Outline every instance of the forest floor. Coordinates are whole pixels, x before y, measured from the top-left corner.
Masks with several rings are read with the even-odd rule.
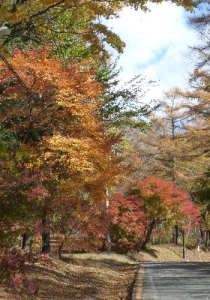
[[[114,254],[94,254],[90,253],[80,254],[72,254],[64,255],[64,260],[60,261],[56,258],[52,258],[52,266],[49,268],[40,265],[36,265],[28,267],[28,271],[32,280],[39,289],[38,296],[20,295],[16,295],[11,287],[5,286],[0,287],[0,300],[17,299],[33,299],[40,300],[44,299],[53,300],[130,300],[136,271],[138,267],[139,262],[145,261],[178,262],[185,261],[198,262],[210,262],[210,253],[202,250],[198,252],[197,248],[192,250],[186,249],[186,259],[182,259],[182,247],[173,245],[155,245],[149,246],[147,250],[139,252],[138,254],[133,253],[127,256]]]
[[[21,295],[15,295],[14,290],[9,286],[0,287],[0,300],[17,299],[31,299],[42,300],[42,299],[53,300],[130,300],[132,291],[133,284],[138,266],[138,262],[124,255],[110,254],[86,254],[76,254],[64,255],[64,259],[62,262],[56,258],[52,258],[52,266],[49,268],[39,265],[35,265],[29,268],[30,278],[39,289],[37,296]]]

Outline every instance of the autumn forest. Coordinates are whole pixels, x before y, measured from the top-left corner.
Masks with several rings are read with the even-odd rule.
[[[126,253],[146,248],[149,243],[168,243],[181,244],[184,236],[186,244],[193,247],[199,243],[205,247],[210,246],[210,93],[209,63],[210,59],[209,22],[209,2],[205,3],[205,11],[191,18],[190,23],[200,37],[200,43],[189,50],[194,59],[194,65],[188,79],[190,88],[183,90],[177,87],[165,93],[164,100],[148,104],[143,99],[151,83],[140,74],[122,86],[119,77],[120,71],[109,50],[114,48],[120,55],[126,45],[118,35],[105,25],[104,20],[117,17],[122,8],[127,6],[146,11],[147,0],[113,0],[109,1],[85,0],[31,0],[9,1],[0,2],[0,250],[1,277],[12,282],[17,291],[21,289],[27,275],[24,270],[26,264],[40,261],[46,265],[51,254],[56,254],[61,260],[63,250],[87,252],[112,251],[119,253]],[[188,10],[192,10],[203,1],[184,0],[174,2]]]

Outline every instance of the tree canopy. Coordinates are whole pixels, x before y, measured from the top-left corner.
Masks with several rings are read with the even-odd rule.
[[[40,250],[45,253],[44,262],[51,248],[51,235],[57,242],[60,259],[64,247],[71,248],[73,243],[79,248],[89,250],[104,249],[112,246],[117,251],[124,252],[146,246],[153,234],[158,234],[161,230],[168,233],[172,231],[172,225],[177,224],[188,232],[198,225],[200,213],[199,207],[191,201],[199,198],[199,203],[205,202],[202,192],[208,193],[209,183],[201,176],[196,157],[205,163],[209,163],[209,119],[208,96],[209,75],[207,70],[197,68],[193,73],[194,90],[187,91],[175,90],[167,94],[168,99],[173,101],[172,105],[160,103],[165,118],[150,117],[154,109],[144,103],[144,87],[150,85],[142,75],[137,76],[120,86],[119,71],[112,61],[108,45],[122,53],[125,45],[121,38],[108,27],[103,20],[119,16],[120,11],[125,7],[147,10],[148,1],[140,0],[43,0],[4,1],[0,3],[0,25],[8,29],[0,37],[0,199],[1,203],[0,220],[0,262],[4,276],[10,277],[17,291],[21,292],[26,281],[24,264],[43,261],[43,257],[38,259]],[[200,173],[181,187],[177,177],[190,165],[192,171]],[[187,0],[172,2],[191,10],[197,5],[197,1]],[[177,106],[173,100],[177,97],[191,102],[184,101]],[[196,176],[198,189],[190,189]],[[185,178],[193,172],[184,172]],[[199,139],[202,134],[203,138],[202,147]],[[154,0],[155,4],[163,1]]]

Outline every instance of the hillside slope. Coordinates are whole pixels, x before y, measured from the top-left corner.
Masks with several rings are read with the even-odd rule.
[[[186,259],[183,259],[183,250],[182,246],[178,246],[170,244],[171,245],[155,245],[149,246],[147,250],[143,251],[141,251],[137,254],[131,255],[136,259],[137,259],[141,261],[163,261],[161,262],[168,261],[166,262],[175,261],[179,262],[181,261],[202,262],[210,262],[210,251],[206,251],[202,250],[198,251],[197,248],[193,249],[185,249],[185,253]]]

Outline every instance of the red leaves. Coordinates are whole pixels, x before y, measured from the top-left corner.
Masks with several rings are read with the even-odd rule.
[[[197,206],[189,200],[187,193],[182,190],[175,187],[174,183],[153,177],[151,177],[141,180],[133,181],[127,188],[127,193],[129,196],[124,196],[121,194],[114,196],[110,209],[113,224],[118,227],[118,234],[124,232],[124,238],[128,241],[133,242],[133,247],[137,240],[143,242],[148,242],[151,235],[155,228],[161,223],[169,227],[175,224],[179,224],[182,228],[186,228],[191,223],[197,224],[199,220],[200,212]]]
[[[21,253],[16,249],[12,249],[12,250],[0,253],[0,272],[1,278],[11,279],[13,286],[18,293],[25,293],[33,295],[36,295],[38,291],[38,287],[36,283],[29,278],[27,274],[26,269],[28,265],[35,265],[33,264],[38,263],[48,268],[52,268],[52,264],[50,259],[48,255],[42,255],[31,253]]]
[[[144,211],[148,214],[154,218],[160,218],[161,216],[168,219],[180,222],[184,219],[198,218],[200,213],[196,205],[189,199],[188,195],[185,191],[175,187],[175,185],[173,182],[165,181],[161,179],[153,177],[150,177],[145,179],[134,182],[132,187],[130,184],[129,190],[133,193],[136,191],[144,202]]]
[[[119,224],[124,227],[129,231],[139,231],[140,229],[138,225],[140,225],[137,223],[140,223],[144,216],[144,213],[142,209],[143,202],[136,196],[131,196],[125,197],[124,198],[122,194],[116,194],[118,195],[114,195],[113,200],[111,200],[110,211],[110,213],[112,217],[112,222],[115,224]]]
[[[26,276],[25,267],[26,269],[26,264],[33,264],[38,261],[38,259],[37,255],[31,253],[27,253],[23,254],[19,252],[15,249],[0,254],[0,260],[1,274],[5,279],[5,277],[10,278],[12,279],[12,283],[17,292],[22,292],[23,290],[32,294],[34,294],[37,292],[37,288],[35,284]]]
[[[35,186],[37,187],[32,187],[26,194],[27,197],[30,198],[45,198],[50,196],[50,193],[49,192],[45,187],[41,186]]]

